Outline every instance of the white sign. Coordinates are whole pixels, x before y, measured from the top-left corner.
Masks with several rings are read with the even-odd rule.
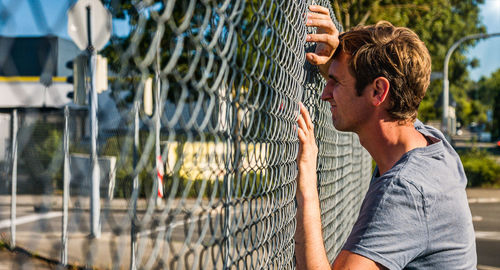
[[[68,33],[78,47],[82,50],[87,49],[89,45],[88,28],[88,17],[90,17],[91,43],[96,50],[102,49],[109,39],[111,34],[112,24],[112,17],[110,13],[99,0],[80,0],[72,6],[68,12]]]

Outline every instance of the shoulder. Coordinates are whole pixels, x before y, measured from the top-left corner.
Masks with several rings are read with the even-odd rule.
[[[392,168],[397,172],[398,176],[405,179],[420,188],[420,190],[425,190],[428,195],[433,192],[445,192],[452,187],[464,189],[467,183],[467,179],[460,158],[452,146],[446,140],[440,131],[432,127],[423,125],[420,121],[416,120],[415,127],[417,131],[430,138],[434,143],[424,147],[413,149],[405,154],[397,164]]]
[[[374,180],[370,186],[365,198],[365,200],[370,202],[366,207],[372,208],[376,206],[376,209],[371,209],[371,211],[375,211],[379,213],[386,213],[392,215],[396,215],[402,213],[399,211],[395,212],[391,211],[398,207],[400,211],[408,207],[412,211],[423,206],[424,195],[422,186],[420,185],[419,181],[415,181],[408,176],[410,176],[404,165],[403,168],[399,170],[394,170]]]
[[[359,217],[359,222],[358,226],[365,229],[372,226],[374,228],[368,228],[368,230],[384,229],[393,230],[396,235],[399,230],[402,236],[405,234],[404,230],[412,229],[427,236],[427,227],[426,223],[427,219],[425,210],[426,204],[426,200],[422,186],[415,182],[407,179],[402,175],[392,175],[390,174],[375,180],[369,188],[362,206]]]
[[[417,119],[414,124],[415,129],[419,130],[418,131],[427,133],[427,135],[430,135],[440,140],[446,140],[444,134],[439,130],[434,127],[427,125],[423,124],[420,120]]]
[[[345,245],[344,249],[366,257],[390,269],[400,269],[426,249],[428,244],[428,228],[424,208],[424,203],[422,193],[417,186],[403,178],[386,176],[375,180],[370,186],[364,201],[358,218]]]

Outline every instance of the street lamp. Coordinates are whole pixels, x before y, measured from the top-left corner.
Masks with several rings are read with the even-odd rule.
[[[449,119],[449,90],[448,69],[449,61],[452,53],[460,44],[468,40],[477,39],[488,38],[496,36],[500,36],[500,33],[492,33],[490,34],[478,34],[466,36],[460,39],[453,44],[449,49],[445,57],[443,71],[443,102],[442,107],[443,105],[442,122],[442,128],[445,135],[451,135],[449,128],[448,117]]]

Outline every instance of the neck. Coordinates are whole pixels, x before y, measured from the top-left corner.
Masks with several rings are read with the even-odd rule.
[[[413,149],[420,147],[425,147],[427,144],[425,137],[415,129],[412,122],[401,124],[393,120],[381,119],[377,122],[372,122],[373,126],[357,131],[361,144],[365,147],[377,164],[381,175],[388,171],[404,154]]]

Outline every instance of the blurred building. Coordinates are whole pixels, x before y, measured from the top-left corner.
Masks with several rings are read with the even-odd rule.
[[[0,89],[2,98],[0,100],[0,108],[58,108],[72,101],[68,97],[68,93],[72,91],[72,84],[66,82],[66,77],[72,75],[72,70],[67,67],[66,63],[74,58],[80,51],[71,41],[54,36],[47,36],[43,37],[0,37]]]
[[[63,106],[72,102],[69,93],[73,91],[73,85],[67,82],[67,77],[72,74],[72,70],[66,66],[67,62],[73,59],[80,51],[71,41],[55,36],[31,37],[0,37],[0,126],[5,127],[0,130],[0,162],[8,159],[8,152],[10,148],[11,116],[13,109],[18,109],[21,122],[29,122],[40,117],[49,122],[61,122],[60,112],[54,116],[54,110],[60,110]]]

